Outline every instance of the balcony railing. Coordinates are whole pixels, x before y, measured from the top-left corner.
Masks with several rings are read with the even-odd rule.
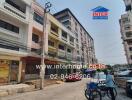
[[[54,52],[49,51],[48,54],[49,57],[53,57],[53,58],[57,56],[57,54],[58,53]]]
[[[52,30],[51,29],[51,34],[57,37],[60,35],[56,32]]]
[[[74,42],[71,42],[70,40],[70,44],[74,46]]]
[[[72,53],[67,53],[66,57],[67,57],[68,60],[72,60],[73,58]]]
[[[23,50],[21,51],[29,52],[30,50],[30,48],[29,48],[24,44],[20,42],[6,39],[4,38],[0,38],[0,48],[8,49],[11,50],[18,51]]]
[[[63,39],[66,43],[67,42],[67,38],[66,38],[62,36],[62,41]]]
[[[58,53],[58,58],[62,59],[66,59],[66,53],[65,55],[66,52],[62,50],[59,50]]]

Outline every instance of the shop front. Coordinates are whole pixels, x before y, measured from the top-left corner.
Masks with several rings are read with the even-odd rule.
[[[45,73],[45,78],[48,79],[50,78],[50,75],[54,75],[57,74],[57,70],[56,65],[59,63],[55,60],[45,59],[45,66],[46,64]]]
[[[13,83],[17,83],[18,81],[18,76],[19,72],[18,74],[19,68],[19,60],[12,60],[4,59],[0,59],[0,84]]]
[[[35,57],[29,57],[31,56],[27,57],[24,57],[20,60],[22,60],[22,81],[35,79],[39,79],[40,69],[41,62],[41,58],[37,57],[39,58]]]

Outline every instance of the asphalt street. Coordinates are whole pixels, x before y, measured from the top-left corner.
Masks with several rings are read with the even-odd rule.
[[[84,95],[85,86],[88,81],[88,79],[83,79],[82,81],[74,82],[63,83],[58,85],[52,85],[44,88],[44,90],[42,90],[30,92],[18,94],[11,96],[4,97],[0,99],[1,100],[86,100],[86,99]],[[125,90],[123,89],[119,89],[118,87],[117,92],[118,90],[118,95],[116,99],[117,100],[132,100],[132,98],[130,98],[126,97],[125,92]],[[104,96],[103,100],[110,100],[109,98],[105,97]]]

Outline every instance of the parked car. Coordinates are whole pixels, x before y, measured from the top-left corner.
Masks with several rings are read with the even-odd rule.
[[[98,83],[101,85],[105,85],[106,78],[106,74],[105,76],[104,72],[98,72],[100,73],[96,73],[92,80],[93,82]]]
[[[127,96],[132,97],[132,80],[127,80],[126,85],[126,92]]]
[[[66,78],[65,76],[65,81],[80,81],[81,79],[81,75],[78,73],[71,73],[73,74],[69,74]]]

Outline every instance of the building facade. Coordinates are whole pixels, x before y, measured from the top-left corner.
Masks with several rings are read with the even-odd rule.
[[[32,0],[27,0],[29,1],[23,0],[1,0],[0,3],[0,83],[16,82],[20,82],[21,80],[21,73],[22,63],[21,58],[27,56],[28,52],[27,51],[27,45],[28,27],[29,17],[30,7]]]
[[[58,74],[60,75],[62,73],[71,73],[74,71],[72,70],[56,68],[56,65],[60,65],[71,64],[76,64],[73,58],[74,58],[75,45],[74,42],[75,37],[73,33],[70,31],[55,18],[55,17],[48,13],[47,12],[46,17],[44,20],[43,16],[44,12],[44,8],[39,5],[38,3],[34,2],[33,2],[31,7],[32,9],[32,13],[30,13],[29,29],[28,34],[28,46],[32,52],[31,54],[26,57],[23,58],[23,61],[26,67],[24,68],[25,70],[25,75],[23,75],[25,79],[33,79],[39,77],[39,71],[40,70],[36,69],[36,65],[40,65],[41,63],[41,58],[42,42],[42,38],[43,34],[45,34],[45,41],[44,39],[45,45],[44,51],[45,53],[45,59],[44,61],[46,66],[49,66],[48,65],[52,68],[48,68],[46,67],[45,72],[45,77],[48,78],[49,78],[51,74]],[[43,25],[44,21],[46,21],[46,28],[45,32],[47,33],[44,33],[43,29]]]
[[[93,64],[97,63],[97,58],[96,60],[94,45],[94,41],[93,39],[83,26],[81,24],[71,11],[67,8],[68,9],[65,9],[53,15],[66,27],[74,34],[75,34],[75,45],[76,51],[75,51],[77,60],[77,64],[78,63],[82,64],[81,63],[84,65],[89,64]]]
[[[45,65],[50,65],[50,67],[45,69],[45,77],[49,79],[51,74],[59,74],[57,75],[74,73],[78,71],[76,68],[71,69],[67,68],[58,68],[54,66],[56,65],[63,66],[68,64],[73,65],[92,64],[97,63],[96,60],[94,46],[94,41],[93,39],[84,28],[72,14],[69,9],[70,15],[72,20],[73,20],[72,24],[74,23],[73,28],[72,25],[68,22],[64,22],[69,24],[67,24],[67,26],[58,20],[52,15],[48,13],[47,13],[45,19],[44,16],[44,8],[38,4],[35,0],[1,0],[0,3],[0,84],[3,83],[18,83],[31,79],[38,79],[40,76],[40,67],[35,66],[37,65],[41,65],[42,47],[42,40],[43,42],[44,40],[44,44],[45,60],[44,58]],[[46,28],[44,28],[44,21],[46,24]],[[43,40],[42,39],[43,35],[45,36]]]
[[[123,42],[125,53],[128,64],[132,64],[132,1],[130,0],[124,0],[126,8],[126,13],[122,15],[121,14],[121,19],[119,20],[121,29],[121,34]]]

